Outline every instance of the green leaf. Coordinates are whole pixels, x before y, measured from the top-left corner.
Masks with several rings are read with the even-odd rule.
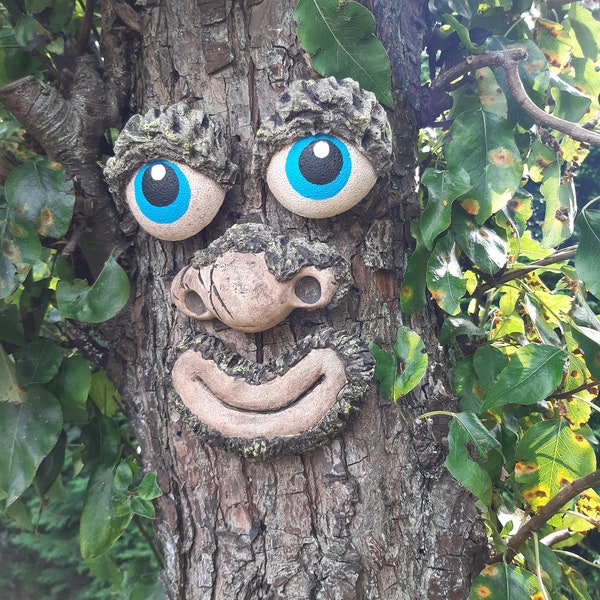
[[[585,94],[591,100],[591,104],[585,117],[589,119],[593,119],[593,113],[599,109],[600,105],[598,97],[600,93],[600,74],[597,70],[595,64],[596,61],[585,58],[572,57],[571,62],[572,70],[566,73],[561,73],[560,78],[577,90]]]
[[[14,304],[0,303],[0,341],[8,342],[10,344],[19,345],[23,345],[25,341],[19,308]],[[3,379],[0,373],[0,381]]]
[[[583,56],[594,61],[598,58],[598,43],[600,40],[600,23],[594,16],[590,10],[584,7],[578,2],[573,2],[570,7],[569,14],[569,22]]]
[[[45,457],[55,445],[62,427],[62,413],[59,402],[44,388],[38,385],[32,385],[27,391],[27,402],[16,404],[5,402],[0,403],[0,461],[0,491],[7,496],[6,505],[10,506],[30,485],[37,469]]]
[[[380,383],[380,390],[382,395],[389,400],[396,402],[401,396],[405,395],[419,383],[427,369],[428,359],[422,340],[416,333],[401,325],[398,329],[396,342],[392,346],[393,354],[389,354],[379,348],[374,342],[370,342],[369,349],[376,360],[375,377]]]
[[[34,530],[34,526],[31,517],[30,511],[25,503],[19,499],[10,504],[12,505],[6,507],[5,514],[7,517],[13,521],[20,527],[26,531],[33,532]]]
[[[138,488],[138,495],[142,498],[146,500],[151,500],[156,498],[162,496],[162,491],[159,486],[157,480],[156,475],[151,472],[145,474]]]
[[[125,461],[121,461],[117,467],[115,471],[114,480],[114,485],[115,491],[123,493],[127,492],[133,480],[133,472],[130,466]]]
[[[8,259],[4,254],[0,252],[0,299],[3,299],[11,295],[16,289],[21,281],[25,279],[27,273],[17,273],[17,270],[13,262]]]
[[[473,357],[473,367],[479,382],[484,391],[488,391],[496,381],[500,373],[508,365],[508,360],[504,354],[496,348],[490,345],[485,345],[477,349]]]
[[[19,404],[27,401],[26,391],[19,387],[16,377],[15,366],[8,355],[0,344],[0,403],[7,402],[14,404]]]
[[[449,447],[449,452],[445,462],[446,466],[453,476],[487,506],[491,500],[491,481],[489,475],[482,466],[486,461],[490,450],[500,450],[500,443],[489,432],[473,412],[467,411],[455,414],[450,422],[448,439]]]
[[[23,15],[17,22],[14,29],[15,39],[18,44],[28,50],[32,50],[35,47],[35,43],[38,38],[43,35],[44,29],[39,22],[30,15]]]
[[[440,331],[439,340],[443,346],[447,345],[459,336],[476,337],[482,337],[485,333],[483,329],[473,323],[474,321],[459,315],[457,316],[449,316],[445,319]]]
[[[460,301],[466,290],[467,283],[463,276],[457,257],[457,249],[452,235],[448,233],[438,239],[427,264],[426,276],[427,286],[434,299],[445,312],[452,314],[459,313]]]
[[[121,535],[131,520],[133,511],[122,510],[126,505],[124,498],[114,492],[114,466],[99,465],[92,473],[86,490],[80,524],[80,548],[82,557],[86,559],[99,556],[109,548]]]
[[[63,38],[60,37],[55,39],[51,42],[46,45],[46,50],[50,53],[57,54],[55,55],[60,55],[64,54],[65,47]]]
[[[403,281],[400,290],[400,300],[401,310],[404,314],[410,315],[426,307],[427,301],[425,296],[427,263],[430,254],[421,246],[418,244],[409,259]]]
[[[552,71],[559,73],[567,69],[571,58],[572,43],[569,34],[561,24],[545,19],[537,18],[534,36],[535,41],[546,57],[549,66]]]
[[[462,168],[455,171],[438,171],[429,167],[423,174],[421,182],[427,188],[428,199],[419,221],[422,241],[427,249],[431,250],[435,238],[446,230],[450,225],[452,204],[455,199],[467,192],[471,188],[468,175]]]
[[[555,102],[553,114],[557,117],[576,123],[587,113],[591,103],[591,99],[574,87],[570,85],[555,75],[551,79],[552,81],[551,94]]]
[[[55,3],[55,0],[27,0],[25,3],[28,12],[32,14],[36,14],[48,8],[52,7],[53,3]]]
[[[82,430],[81,441],[85,446],[83,457],[85,464],[93,468],[97,466],[114,467],[121,454],[121,435],[117,424],[115,420],[109,417],[102,415],[98,415]]]
[[[577,223],[580,233],[580,241],[575,258],[575,266],[578,274],[584,282],[588,290],[598,298],[600,298],[600,270],[598,267],[598,258],[600,255],[600,211],[591,209],[582,209],[577,219]]]
[[[515,567],[502,562],[492,565],[486,566],[484,570],[477,576],[473,582],[468,600],[524,600],[530,600],[534,598],[544,598],[541,594],[538,579],[533,573],[519,567]]]
[[[486,273],[493,274],[497,273],[507,263],[507,247],[505,242],[493,229],[478,225],[474,219],[468,215],[461,209],[453,210],[452,231],[456,241],[464,252],[479,269]]]
[[[97,323],[105,321],[115,316],[125,305],[129,297],[129,279],[112,255],[106,262],[97,279],[91,287],[84,280],[76,280],[73,284],[62,280],[57,284],[56,293],[58,307],[63,317],[90,323]]]
[[[60,401],[66,421],[81,424],[86,423],[88,419],[86,405],[92,379],[89,362],[79,356],[74,356],[64,359],[60,367],[58,374],[49,386],[51,390]]]
[[[460,400],[459,406],[462,411],[470,411],[476,413],[480,412],[484,391],[475,372],[473,364],[473,356],[467,356],[457,362],[452,370],[451,375],[452,387],[455,394],[459,396]]]
[[[547,398],[558,386],[561,382],[563,377],[563,370],[568,356],[559,348],[541,344],[530,344],[521,347],[511,355],[509,364],[501,371],[496,382],[490,389],[484,400],[482,410],[490,409],[506,403],[515,403],[525,405],[534,404]]]
[[[572,334],[580,349],[583,353],[586,365],[593,377],[600,378],[600,331],[583,326],[572,327]]]
[[[39,238],[34,226],[25,216],[20,214],[16,210],[0,205],[0,299],[5,298],[13,293],[29,272],[31,266],[39,260],[42,250]]]
[[[563,564],[564,577],[573,595],[573,600],[593,600],[588,590],[585,578],[576,570]]]
[[[501,118],[507,118],[508,114],[507,100],[505,95],[498,83],[494,74],[491,68],[487,67],[479,69],[475,72],[476,88],[482,110],[486,112],[492,113]]]
[[[153,505],[150,501],[140,497],[141,496],[135,496],[131,499],[130,506],[133,513],[137,514],[145,518],[151,519],[155,519],[155,510]]]
[[[33,483],[39,496],[43,498],[61,473],[64,463],[65,454],[67,439],[65,432],[61,430],[57,443],[47,456],[46,455],[36,472]]]
[[[102,580],[109,582],[117,589],[121,586],[123,578],[123,574],[108,552],[106,552],[94,558],[89,558],[84,561],[85,564],[92,574]]]
[[[38,261],[41,255],[41,244],[38,235],[34,226],[26,217],[13,210],[8,210],[4,207],[0,207],[0,242],[2,254],[12,263],[14,264],[16,269],[23,271],[28,267]]]
[[[91,378],[91,384],[89,390],[89,395],[93,402],[103,415],[112,416],[118,409],[120,396],[114,385],[109,379],[105,371],[103,370],[93,374]]]
[[[527,430],[519,443],[516,454],[515,473],[516,482],[521,486],[521,492],[526,502],[535,510],[544,505],[566,485],[577,479],[594,471],[596,467],[596,459],[594,451],[589,442],[581,435],[572,431],[565,420],[561,419],[557,421],[543,421],[536,423]]]
[[[392,106],[393,102],[391,91],[391,70],[388,57],[383,46],[375,36],[375,24],[373,16],[367,9],[355,1],[343,2],[336,0],[299,0],[294,11],[294,18],[298,23],[297,34],[302,46],[311,56],[311,62],[314,69],[323,76],[333,76],[339,79],[350,77],[359,83],[362,88],[373,92],[381,103]]]
[[[19,348],[14,354],[16,369],[16,375],[20,385],[27,386],[34,383],[46,383],[57,374],[62,360],[62,352],[49,338],[40,338],[34,342],[29,343]]]
[[[446,148],[447,165],[450,170],[464,168],[468,173],[472,187],[471,191],[461,199],[461,204],[468,214],[474,215],[477,223],[482,224],[494,213],[504,208],[511,199],[520,184],[522,172],[522,164],[519,151],[514,140],[514,133],[507,121],[491,113],[479,110],[464,112],[457,116],[451,127],[451,137]]]
[[[8,207],[18,213],[23,215],[33,224],[40,235],[58,238],[65,237],[71,220],[75,198],[71,191],[71,185],[65,181],[62,169],[56,169],[47,161],[31,161],[13,169],[7,179],[5,186],[5,191]]]

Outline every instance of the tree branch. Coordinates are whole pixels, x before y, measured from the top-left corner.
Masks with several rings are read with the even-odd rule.
[[[537,125],[542,125],[556,130],[566,134],[575,140],[591,144],[600,145],[600,133],[587,129],[579,124],[561,119],[549,114],[537,106],[528,95],[519,76],[518,67],[519,61],[527,58],[527,52],[522,48],[512,48],[499,51],[491,51],[478,55],[470,55],[461,63],[441,72],[437,78],[433,80],[428,90],[430,96],[437,97],[451,86],[452,82],[470,72],[485,67],[499,67],[504,69],[508,86],[513,96],[521,108],[531,116]]]
[[[118,122],[119,117],[116,103],[99,76],[93,57],[86,55],[77,59],[77,65],[68,101],[53,87],[31,76],[20,79],[0,88],[0,101],[14,115],[33,138],[42,146],[49,157],[64,165],[66,176],[73,180],[80,207],[91,218],[92,232],[89,241],[96,248],[86,257],[93,272],[97,274],[115,247],[123,246],[119,232],[118,217],[98,163],[101,138],[108,127]]]
[[[542,267],[572,259],[575,255],[577,250],[576,246],[563,249],[543,258],[533,262],[525,266],[508,270],[500,277],[477,287],[472,293],[472,297],[478,297],[491,289],[517,279],[521,279],[532,271]]]
[[[505,560],[508,562],[512,561],[521,547],[533,533],[539,531],[542,526],[552,517],[559,512],[564,505],[586,490],[596,485],[600,484],[600,469],[592,473],[578,479],[566,486],[534,515],[525,523],[510,540],[505,555],[497,555],[489,563],[496,563]]]

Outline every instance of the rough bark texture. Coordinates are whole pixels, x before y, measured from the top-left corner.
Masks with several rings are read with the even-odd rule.
[[[415,417],[429,410],[454,407],[447,385],[444,359],[436,340],[434,313],[415,315],[408,324],[423,336],[432,364],[420,389],[400,402],[404,420],[393,405],[378,396],[373,382],[364,408],[342,435],[326,445],[302,455],[268,459],[245,458],[201,442],[174,407],[168,368],[182,351],[182,340],[205,330],[218,336],[232,350],[253,361],[265,362],[282,354],[294,341],[329,326],[390,347],[399,321],[397,290],[411,241],[407,226],[418,210],[414,192],[417,134],[413,108],[418,81],[424,1],[373,1],[370,6],[379,22],[378,31],[395,66],[396,107],[389,114],[394,136],[395,161],[385,187],[380,186],[353,211],[325,220],[308,220],[285,211],[269,194],[253,154],[255,134],[290,81],[313,76],[295,37],[292,0],[159,0],[137,0],[134,30],[119,17],[119,2],[104,2],[107,75],[123,87],[131,84],[129,104],[122,118],[182,100],[209,113],[222,124],[241,172],[213,223],[199,235],[182,243],[161,242],[138,230],[131,251],[133,294],[127,329],[119,330],[110,367],[123,394],[148,468],[157,472],[164,495],[158,501],[157,533],[164,549],[166,567],[162,577],[170,599],[437,599],[462,600],[468,593],[470,578],[483,558],[484,539],[473,500],[443,468],[445,422],[420,422]],[[188,319],[171,308],[169,290],[173,277],[195,254],[236,222],[262,222],[281,234],[329,243],[351,264],[354,285],[338,306],[309,313],[293,312],[284,323],[263,333],[246,334]],[[130,40],[127,53],[123,51],[123,36]]]

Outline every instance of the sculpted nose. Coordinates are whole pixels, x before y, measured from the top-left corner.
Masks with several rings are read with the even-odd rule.
[[[172,292],[174,303],[183,314],[201,320],[218,319],[233,329],[246,332],[264,331],[284,320],[293,309],[298,308],[314,310],[328,305],[339,287],[332,268],[318,269],[313,266],[303,267],[291,280],[280,282],[268,270],[263,252],[257,255],[234,252],[228,252],[217,260],[215,264],[198,268],[190,267],[183,270],[173,281]]]
[[[325,307],[350,281],[348,263],[334,250],[325,244],[298,239],[289,240],[274,234],[266,226],[258,224],[245,224],[231,227],[225,234],[205,249],[197,252],[190,265],[179,272],[172,283],[172,295],[175,306],[185,315],[200,320],[218,319],[233,329],[245,332],[265,331],[283,321],[293,309],[301,308],[309,311]]]

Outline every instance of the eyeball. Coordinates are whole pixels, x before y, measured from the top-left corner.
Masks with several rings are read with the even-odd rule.
[[[182,164],[164,160],[156,160],[142,166],[133,176],[126,188],[125,194],[128,205],[134,216],[142,228],[152,235],[160,239],[170,241],[179,241],[192,237],[209,224],[216,215],[223,202],[226,192],[224,188],[209,177]]]
[[[327,218],[347,211],[363,199],[377,181],[377,173],[368,159],[354,146],[330,135],[317,135],[303,138],[273,154],[267,169],[266,177],[269,188],[279,203],[295,214],[309,218]]]

